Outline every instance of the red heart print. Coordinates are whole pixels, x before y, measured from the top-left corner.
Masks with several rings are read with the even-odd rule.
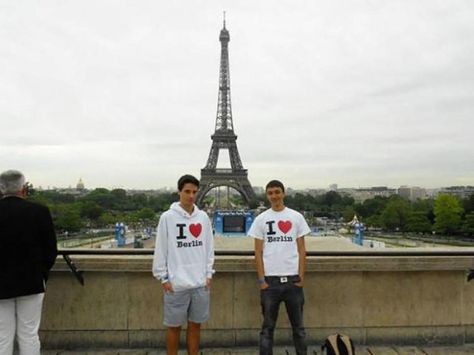
[[[199,223],[195,224],[191,224],[189,227],[189,229],[194,238],[198,238],[201,233],[202,229],[202,225]]]
[[[279,221],[278,224],[279,229],[284,233],[286,233],[292,228],[292,224],[291,221]]]

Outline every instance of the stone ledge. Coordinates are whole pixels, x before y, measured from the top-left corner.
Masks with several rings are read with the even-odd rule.
[[[441,271],[474,269],[474,259],[470,256],[313,256],[307,258],[307,272],[347,272],[370,271],[374,272],[381,271]],[[151,272],[153,256],[149,255],[121,255],[117,256],[101,255],[74,255],[70,257],[78,269],[83,271],[112,272]],[[217,256],[215,260],[215,269],[219,272],[255,272],[254,258],[250,256]],[[62,258],[59,257],[52,271],[70,271]]]
[[[404,347],[385,345],[387,346],[356,346],[356,353],[363,355],[444,355],[450,354],[467,355],[474,353],[474,345],[454,346],[442,346],[432,347],[428,346],[418,347]],[[69,350],[49,350],[41,351],[43,355],[141,355],[166,355],[165,349],[144,349],[114,349],[116,350],[102,349]],[[258,350],[254,347],[246,348],[202,348],[199,352],[203,355],[258,355]],[[274,355],[294,355],[294,350],[291,346],[285,347],[274,347]],[[321,355],[322,353],[319,345],[308,347],[308,354],[312,354]],[[178,355],[187,355],[186,351],[182,349],[178,353]]]

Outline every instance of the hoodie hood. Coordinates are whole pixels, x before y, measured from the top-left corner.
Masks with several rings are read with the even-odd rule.
[[[187,218],[194,218],[198,213],[200,211],[198,207],[194,204],[193,212],[190,214],[182,208],[179,202],[175,202],[170,206],[170,210],[182,217]]]

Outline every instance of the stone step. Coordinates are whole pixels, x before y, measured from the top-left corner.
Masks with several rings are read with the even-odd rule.
[[[375,346],[365,345],[356,347],[356,354],[359,355],[474,355],[474,344],[467,344],[456,346],[389,346]],[[165,349],[103,349],[86,349],[84,350],[42,350],[41,355],[166,355]],[[258,355],[258,349],[254,347],[252,348],[224,348],[202,349],[200,355]],[[295,350],[291,347],[274,347],[274,355],[295,355]],[[308,355],[324,355],[319,346],[310,346],[308,349]],[[178,355],[187,355],[186,350],[180,350]]]

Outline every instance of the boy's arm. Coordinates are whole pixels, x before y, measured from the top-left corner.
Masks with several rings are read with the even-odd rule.
[[[254,248],[255,260],[257,272],[257,280],[261,290],[268,288],[269,286],[265,281],[265,273],[263,257],[264,241],[264,235],[261,230],[258,217],[253,222],[248,232],[248,236],[254,237]]]
[[[162,216],[160,219],[157,229],[154,254],[152,271],[155,278],[159,279],[163,283],[167,282],[168,278],[168,236],[165,218]]]
[[[300,236],[302,237],[297,238],[296,243],[297,241],[297,247],[299,258],[299,272],[300,282],[299,282],[295,284],[301,287],[302,287],[304,283],[305,270],[306,260],[306,250],[305,245],[304,236]]]
[[[258,282],[260,286],[261,289],[265,289],[269,287],[269,285],[265,282],[265,278],[263,255],[263,250],[264,240],[255,238],[255,259],[257,272]]]
[[[207,224],[207,229],[208,229],[207,233],[208,237],[207,250],[207,256],[206,273],[206,277],[208,280],[212,279],[212,276],[215,272],[213,268],[214,262],[214,236],[212,231],[212,227],[210,221]],[[209,281],[208,284],[210,283]]]

